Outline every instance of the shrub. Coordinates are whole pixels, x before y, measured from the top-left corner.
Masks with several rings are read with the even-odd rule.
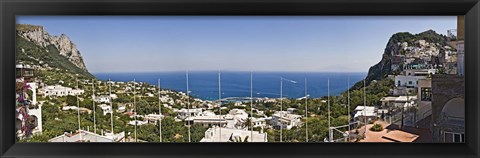
[[[382,125],[378,124],[374,124],[370,129],[372,131],[377,131],[375,132],[383,131],[383,129]]]

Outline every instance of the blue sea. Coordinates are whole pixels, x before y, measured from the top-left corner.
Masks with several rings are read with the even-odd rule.
[[[259,97],[280,98],[280,78],[284,78],[283,83],[283,97],[290,98],[299,98],[305,96],[305,77],[307,80],[307,94],[315,98],[328,95],[327,91],[328,79],[330,79],[330,95],[337,95],[345,91],[349,88],[347,82],[350,81],[350,86],[352,86],[357,82],[365,78],[366,73],[316,72],[253,72],[253,97]],[[139,82],[145,82],[156,85],[159,78],[161,81],[161,88],[174,90],[184,92],[187,90],[186,81],[186,72],[151,72],[147,73],[96,73],[94,74],[98,79],[120,81],[126,82],[135,80]],[[189,71],[189,89],[191,95],[206,100],[214,100],[218,99],[218,72],[214,71]],[[231,97],[250,97],[250,72],[230,71],[221,71],[221,82],[222,98]]]

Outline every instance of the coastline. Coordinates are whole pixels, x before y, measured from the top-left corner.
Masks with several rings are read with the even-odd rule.
[[[300,72],[263,72],[253,72],[253,98],[280,98],[280,77],[296,80],[296,84],[284,84],[283,87],[284,98],[299,98],[304,97],[304,90],[305,86],[304,79],[308,79],[307,89],[310,96],[314,98],[318,98],[327,96],[327,80],[330,79],[330,88],[332,96],[339,95],[352,87],[355,83],[364,79],[367,73],[357,72],[352,73],[346,72],[312,72],[308,73]],[[186,87],[185,72],[179,71],[167,72],[150,72],[128,73],[92,73],[97,79],[107,81],[110,79],[119,82],[127,82],[135,80],[138,82],[144,82],[152,85],[156,85],[159,78],[161,81],[161,88],[186,93]],[[218,84],[217,71],[194,71],[189,72],[190,80],[189,82],[190,86],[191,96],[205,100],[213,101],[218,99]],[[249,72],[245,71],[221,71],[222,80],[221,78],[222,95],[226,98],[239,97],[250,97],[250,83]],[[347,86],[350,77],[350,87]]]

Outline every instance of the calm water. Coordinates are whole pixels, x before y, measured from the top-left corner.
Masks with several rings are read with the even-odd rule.
[[[296,83],[283,80],[283,97],[296,98],[303,97],[305,92],[305,78],[307,78],[307,93],[312,97],[319,97],[327,95],[327,81],[330,77],[330,95],[337,95],[344,91],[348,88],[348,78],[350,78],[350,86],[363,79],[367,73],[349,73],[303,72],[253,72],[253,97],[263,97],[276,98],[280,97],[280,78],[282,77],[286,79],[295,81]],[[187,88],[186,83],[186,72],[158,72],[156,73],[97,73],[93,75],[102,80],[106,80],[111,79],[115,81],[122,81],[126,82],[135,80],[141,82],[146,82],[157,86],[157,80],[160,79],[162,88],[185,92]],[[191,71],[189,74],[189,89],[192,95],[207,100],[213,100],[218,99],[218,72],[208,71]],[[250,97],[250,72],[221,72],[221,82],[222,98],[229,97]]]

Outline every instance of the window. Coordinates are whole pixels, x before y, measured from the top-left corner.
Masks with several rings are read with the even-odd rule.
[[[399,79],[397,85],[400,86],[401,86],[401,81]]]
[[[432,93],[431,92],[431,88],[421,88],[421,101],[431,101],[431,97]]]
[[[408,82],[410,86],[411,85],[414,83],[411,81]]]
[[[444,142],[448,142],[453,143],[451,142],[455,143],[464,142],[464,133],[458,133],[448,132],[444,132]]]

